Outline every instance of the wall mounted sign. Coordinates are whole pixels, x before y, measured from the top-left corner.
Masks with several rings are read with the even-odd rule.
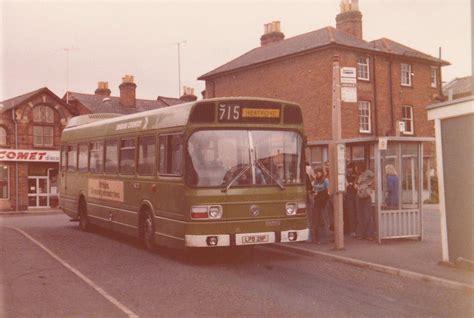
[[[11,161],[34,162],[60,162],[60,152],[58,151],[35,150],[19,149],[4,149],[0,148],[0,161]]]

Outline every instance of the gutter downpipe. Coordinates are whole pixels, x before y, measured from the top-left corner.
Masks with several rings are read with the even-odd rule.
[[[374,104],[374,123],[375,137],[378,137],[378,127],[377,108],[378,108],[377,101],[377,95],[376,76],[376,57],[374,54],[372,59],[373,63],[373,80]]]
[[[16,212],[20,211],[19,210],[19,183],[18,185],[19,180],[18,165],[18,161],[16,161],[15,164],[15,178],[16,178],[15,182],[15,186],[16,196],[15,194],[16,200]],[[13,108],[12,111],[12,119],[14,123],[15,129],[15,149],[18,150],[18,123],[16,119],[15,112],[15,108]]]
[[[389,64],[389,85],[390,103],[390,107],[391,125],[390,132],[395,134],[394,119],[393,99],[392,71],[392,60],[390,57]]]

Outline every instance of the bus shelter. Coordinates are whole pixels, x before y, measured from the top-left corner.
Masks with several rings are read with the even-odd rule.
[[[433,138],[388,137],[380,138],[375,148],[375,168],[376,182],[374,207],[377,238],[380,244],[383,239],[404,238],[416,238],[421,240],[423,236],[422,228],[423,202],[424,166],[424,142],[433,141]]]
[[[359,166],[364,162],[375,175],[375,185],[372,197],[375,232],[378,244],[387,239],[412,238],[423,240],[423,226],[422,222],[423,208],[423,200],[429,196],[430,186],[430,176],[431,170],[430,165],[431,157],[424,152],[426,145],[430,148],[435,138],[425,137],[395,137],[388,137],[366,138],[358,140],[341,140],[345,145],[345,154],[346,162],[351,162]],[[309,143],[309,161],[314,167],[326,162],[327,145],[322,142]],[[428,149],[434,153],[435,149]]]

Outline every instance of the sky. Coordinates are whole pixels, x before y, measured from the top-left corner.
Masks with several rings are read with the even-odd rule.
[[[0,102],[46,86],[61,98],[67,90],[93,94],[99,81],[107,81],[114,97],[119,95],[118,87],[124,74],[133,75],[137,84],[136,97],[146,99],[155,99],[159,96],[179,97],[179,73],[181,85],[195,88],[195,93],[200,99],[204,84],[198,77],[259,46],[264,24],[277,20],[281,21],[281,29],[287,38],[329,26],[335,26],[335,17],[339,12],[339,0],[271,0],[265,1],[247,0],[233,1],[229,0],[119,1],[87,1],[83,0],[63,1],[16,1],[0,0]],[[359,8],[363,15],[363,38],[369,41],[386,37],[437,58],[442,46],[442,58],[453,64],[443,68],[443,81],[470,75],[472,69],[471,0],[359,0]],[[178,42],[180,46],[180,64],[178,65]]]

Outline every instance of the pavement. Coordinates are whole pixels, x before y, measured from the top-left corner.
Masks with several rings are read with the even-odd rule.
[[[397,239],[383,240],[381,244],[375,241],[359,240],[345,235],[344,240],[344,250],[335,250],[335,243],[325,244],[319,244],[303,242],[288,244],[279,244],[273,247],[309,256],[329,258],[356,266],[368,268],[389,274],[407,277],[423,281],[427,281],[452,288],[466,290],[474,292],[474,272],[442,263],[442,258],[439,209],[437,205],[425,206],[423,217],[423,237],[421,241],[416,239]]]
[[[344,240],[344,250],[335,250],[334,243],[326,244],[317,244],[304,242],[285,244],[266,245],[266,247],[284,250],[316,258],[323,257],[355,266],[362,267],[389,274],[406,277],[422,281],[426,281],[447,287],[474,292],[474,272],[442,263],[440,224],[439,210],[437,205],[429,205],[424,207],[423,220],[423,237],[421,241],[416,239],[397,239],[383,240],[381,244],[375,241],[359,240],[345,235]],[[59,210],[47,209],[39,209],[21,212],[0,212],[0,216],[5,215],[41,215],[55,213],[63,213]]]

